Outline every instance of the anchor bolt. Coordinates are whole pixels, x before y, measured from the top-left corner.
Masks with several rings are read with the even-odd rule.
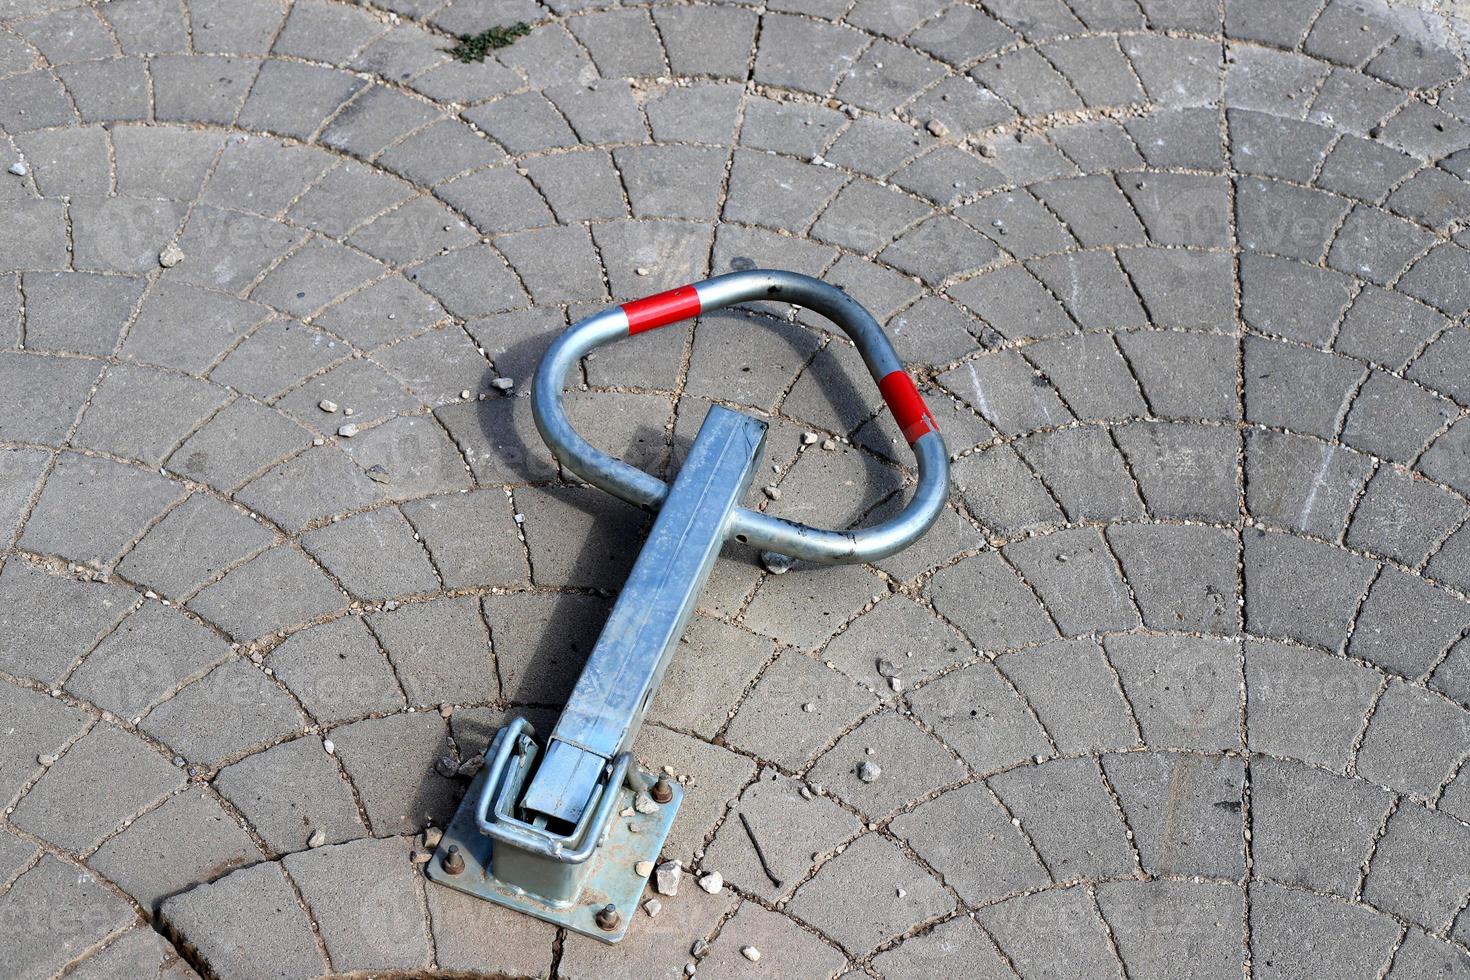
[[[598,927],[609,932],[616,930],[620,924],[621,918],[616,906],[612,904],[607,904],[596,913],[595,920]]]
[[[463,857],[460,853],[457,845],[451,845],[442,861],[442,866],[445,872],[451,875],[460,875],[465,869],[465,862]]]
[[[673,797],[673,791],[669,781],[667,775],[661,775],[650,790],[650,796],[656,803],[663,804],[669,803]]]

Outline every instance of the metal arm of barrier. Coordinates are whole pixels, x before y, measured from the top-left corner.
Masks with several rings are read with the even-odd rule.
[[[574,324],[552,344],[535,374],[532,409],[539,432],[559,462],[590,484],[636,505],[656,510],[668,492],[667,483],[593,447],[574,430],[565,413],[561,396],[568,373],[589,351],[624,338],[748,300],[783,301],[812,310],[830,319],[853,341],[918,461],[918,482],[912,499],[900,513],[876,525],[852,530],[825,530],[740,507],[733,515],[730,536],[756,548],[823,564],[870,562],[894,554],[918,539],[937,519],[947,500],[949,477],[948,453],[933,418],[881,327],[862,306],[836,287],[807,276],[784,271],[752,270],[727,274],[604,310]]]

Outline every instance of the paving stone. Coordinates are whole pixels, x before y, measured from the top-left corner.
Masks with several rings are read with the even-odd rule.
[[[1342,441],[1356,448],[1396,462],[1408,462],[1421,451],[1430,438],[1458,413],[1455,407],[1442,398],[1386,373],[1374,371],[1357,394],[1343,428]]]
[[[1246,718],[1248,738],[1252,751],[1300,759],[1342,772],[1354,756],[1354,743],[1382,684],[1379,674],[1350,660],[1280,643],[1248,640],[1245,647],[1247,705]]]
[[[677,730],[691,731],[705,738],[712,738],[723,725],[730,705],[736,703],[771,656],[772,646],[770,642],[715,620],[696,616],[691,620],[679,642],[679,646],[649,707],[649,720]]]
[[[1357,758],[1358,772],[1367,778],[1421,798],[1432,797],[1454,773],[1467,732],[1467,721],[1464,709],[1431,693],[1392,681],[1384,691],[1370,722]]]
[[[193,980],[197,975],[171,944],[151,928],[139,926],[127,931],[100,951],[83,960],[69,975],[85,980],[101,980],[113,976],[156,976],[165,980]]]
[[[331,155],[317,148],[286,144],[272,138],[254,138],[227,144],[200,200],[223,207],[232,207],[270,217],[282,211],[338,162]],[[234,249],[251,240],[248,236],[228,241]]]
[[[753,11],[718,7],[662,7],[651,11],[673,73],[678,76],[711,75],[719,77],[744,78],[753,47],[757,18]]]
[[[805,881],[818,856],[831,853],[839,844],[862,831],[862,821],[826,797],[801,792],[807,784],[780,776],[775,770],[765,769],[733,804],[733,811],[722,823],[703,860],[707,866],[720,868],[729,881],[737,882],[741,888],[773,900],[788,896]],[[765,874],[741,818],[750,825],[767,864],[782,882],[774,885]]]
[[[16,826],[74,852],[89,850],[143,807],[183,784],[183,774],[136,736],[102,722],[66,750],[15,807],[12,819]]]
[[[1289,890],[1270,883],[1260,882],[1250,885],[1249,926],[1254,968],[1267,978],[1288,978],[1326,968],[1345,975],[1368,975],[1386,965],[1398,941],[1400,926],[1387,916],[1360,905],[1299,890]]]
[[[483,605],[505,698],[514,703],[560,703],[566,700],[605,622],[609,606],[595,598],[573,594],[486,596]]]
[[[472,246],[440,255],[427,261],[408,274],[408,278],[434,297],[451,313],[464,318],[481,317],[526,306],[526,297],[502,258],[485,246]]]
[[[222,579],[204,589],[189,602],[190,608],[242,641],[345,607],[347,600],[326,576],[299,551],[283,546],[270,550],[233,570]],[[275,601],[261,601],[262,596],[273,596]]]
[[[1071,420],[1069,410],[1042,376],[1018,354],[1012,351],[1000,351],[968,362],[943,376],[953,390],[1000,431],[1009,434],[1019,434],[1040,428],[1059,425]]]
[[[67,266],[68,240],[64,206],[60,202],[36,200],[7,204],[12,231],[0,251],[0,269],[15,270],[26,268],[61,268]]]
[[[1411,222],[1390,215],[1379,209],[1359,204],[1349,215],[1328,253],[1327,260],[1332,267],[1382,285],[1395,279],[1404,271],[1412,260],[1434,243],[1434,235]]]
[[[29,449],[10,449],[0,453],[0,537],[10,542],[20,527],[28,509],[33,492],[40,483],[51,455],[41,450]]]
[[[1326,545],[1291,539],[1286,535],[1257,532],[1244,535],[1244,560],[1247,626],[1252,633],[1283,636],[1335,650],[1346,638],[1348,621],[1372,579],[1373,568],[1370,562]]]
[[[307,736],[282,743],[223,768],[213,781],[214,788],[248,821],[250,827],[276,852],[285,853],[305,849],[312,834],[320,830],[328,843],[339,843],[365,834],[349,785],[345,784],[319,738]]]
[[[956,214],[1018,258],[1025,258],[1074,247],[1076,241],[1063,224],[1033,197],[1020,190],[989,195],[957,209]]]
[[[1219,427],[1141,422],[1114,428],[1113,434],[1124,455],[1150,513],[1156,517],[1231,522],[1238,511],[1239,481],[1235,466],[1239,438],[1232,432]]]
[[[155,369],[122,364],[109,368],[71,440],[74,445],[102,451],[157,466],[190,434],[216,410],[222,406],[228,396],[216,386]],[[145,420],[137,417],[134,406],[146,400],[152,410]]]
[[[371,599],[437,590],[440,584],[422,544],[415,540],[413,529],[395,508],[380,508],[302,535],[302,545],[351,594]]]
[[[124,52],[130,54],[182,51],[187,48],[188,27],[183,11],[174,8],[164,0],[126,0],[99,12],[107,21]]]
[[[816,752],[833,741],[877,702],[837,672],[827,669],[819,660],[786,650],[766,670],[736,713],[724,736],[729,743],[794,771]]]
[[[1452,176],[1439,169],[1432,168],[1422,170],[1394,190],[1386,202],[1389,210],[1437,229],[1444,229],[1458,214],[1463,213],[1470,186],[1458,176]]]
[[[1246,766],[1239,758],[1178,753],[1129,753],[1104,756],[1102,762],[1109,784],[1114,788],[1145,871],[1155,875],[1195,875],[1237,879],[1245,872],[1242,815]]]
[[[550,976],[556,927],[452,889],[430,883],[425,888],[437,962],[442,969],[484,970],[489,969],[531,976]]]
[[[0,662],[8,673],[48,681],[59,677],[131,609],[137,597],[118,587],[51,576],[20,561],[10,561],[0,576],[0,588],[6,600],[0,607]]]
[[[295,4],[291,9],[271,48],[272,53],[297,56],[305,60],[328,62],[344,62],[351,58],[353,54],[383,32],[385,26],[367,11],[339,8],[324,2]]]
[[[1416,479],[1394,467],[1381,467],[1368,483],[1367,490],[1358,505],[1344,540],[1349,546],[1385,555],[1410,566],[1420,565],[1438,542],[1444,539],[1466,514],[1464,500],[1430,482]]]
[[[196,888],[165,901],[159,917],[222,978],[273,977],[282,980],[292,977],[317,975],[327,969],[307,917],[279,863],[262,863],[237,871],[210,885]],[[271,936],[271,955],[263,973],[252,936],[263,934]]]
[[[879,954],[874,960],[875,967],[892,980],[920,980],[946,968],[959,967],[966,976],[990,980],[998,980],[1012,972],[999,957],[994,946],[968,915],[960,915],[939,925],[931,930],[906,940],[899,946]]]
[[[1031,259],[1026,267],[1059,298],[1070,315],[1085,329],[1104,328],[1111,329],[1142,326],[1146,323],[1146,315],[1115,257],[1105,251],[1088,251]],[[1085,290],[1081,285],[1084,281],[1090,284]]]
[[[1030,435],[1014,443],[1018,452],[1061,504],[1068,519],[1077,522],[1102,519],[1119,519],[1144,516],[1144,509],[1133,480],[1107,430],[1100,427],[1077,427]]]
[[[1295,764],[1256,757],[1251,763],[1252,804],[1251,811],[1253,850],[1256,873],[1288,885],[1351,897],[1359,879],[1360,871],[1389,807],[1390,798],[1386,792],[1364,781],[1331,775]]]
[[[143,907],[154,911],[164,899],[202,881],[208,881],[260,858],[260,852],[237,822],[207,794],[191,788],[171,798],[160,807],[141,816],[124,831],[106,842],[88,862],[140,902]]]
[[[1312,112],[1309,121],[1246,109],[1232,108],[1226,111],[1231,139],[1231,164],[1240,173],[1272,177],[1304,184],[1312,183],[1329,150],[1339,138],[1330,115]],[[1362,176],[1356,170],[1362,156],[1347,149],[1333,160],[1331,174],[1321,186],[1331,189],[1362,184]],[[1383,152],[1377,143],[1369,143],[1367,153],[1376,154]],[[1346,137],[1340,145],[1352,146]]]
[[[1401,369],[1437,334],[1443,330],[1446,323],[1440,314],[1396,292],[1367,286],[1357,295],[1338,331],[1334,346],[1345,353],[1395,369]]]
[[[1372,468],[1371,459],[1335,446],[1294,435],[1263,431],[1250,431],[1246,441],[1246,485],[1248,509],[1258,519],[1333,539],[1341,531]]]
[[[1053,879],[1058,881],[1127,875],[1135,868],[1135,859],[1122,821],[1104,785],[1098,765],[1089,759],[1053,760],[1038,766],[1022,766],[990,778],[989,784],[1035,846]],[[1068,799],[1066,808],[1055,807],[1055,800]]]
[[[418,712],[361,721],[333,730],[331,736],[344,768],[353,783],[376,836],[413,833],[428,824],[444,827],[453,812],[460,785],[439,775],[433,766],[447,751],[445,722],[434,712]]]
[[[149,67],[153,85],[155,120],[170,122],[194,122],[228,126],[235,120],[258,73],[261,63],[258,59],[223,56],[164,55],[151,60]]]
[[[524,551],[516,533],[510,500],[501,492],[489,490],[460,495],[451,495],[403,505],[403,512],[416,531],[421,535],[446,586],[494,585],[525,581],[529,574]],[[466,539],[462,530],[468,526],[476,527],[477,532],[473,541]],[[486,534],[493,535],[487,544]]]
[[[787,918],[746,901],[724,926],[699,968],[700,975],[721,978],[757,976],[777,977],[789,969],[811,976],[830,976],[842,969],[844,962],[842,954],[814,937]],[[764,964],[752,962],[741,951],[750,947],[761,950]]]
[[[111,354],[146,285],[141,279],[81,272],[40,273],[31,272],[20,278],[26,299],[25,346],[34,349],[68,351],[105,356]]]
[[[1207,751],[1239,748],[1239,708],[1242,688],[1237,641],[1223,639],[1183,637],[1113,636],[1103,642],[1137,718],[1145,742],[1151,747],[1195,748]]]
[[[1025,697],[1060,750],[1066,753],[1092,751],[1102,748],[1126,748],[1137,744],[1135,725],[1107,659],[1096,642],[1085,640],[1054,641],[1034,649],[1004,655],[996,659],[997,666]]]
[[[57,78],[49,71],[29,71],[0,81],[0,104],[6,107],[0,111],[0,123],[11,134],[72,123],[75,115]]]
[[[816,925],[850,951],[866,950],[924,920],[950,911],[954,905],[941,886],[904,855],[896,845],[875,834],[862,836],[839,855],[824,865],[813,880],[799,890],[788,906],[793,914]],[[898,899],[890,885],[896,882],[907,893]]]
[[[931,580],[930,593],[939,611],[965,630],[972,643],[984,650],[997,650],[1055,637],[1056,629],[1024,582],[992,552],[982,552],[940,572]],[[984,593],[991,597],[985,609],[977,609],[966,597]]]
[[[1406,676],[1417,676],[1425,671],[1454,640],[1470,621],[1470,607],[1462,600],[1415,576],[1386,566],[1375,582],[1359,612],[1348,652]]]
[[[1051,752],[1049,741],[1024,702],[989,664],[982,663],[947,675],[912,694],[909,700],[916,715],[948,744],[954,747],[971,767],[983,773]]]
[[[1470,426],[1458,421],[1435,439],[1430,448],[1419,461],[1420,470],[1432,479],[1438,480],[1463,493],[1470,487],[1470,468],[1466,464],[1466,442],[1470,435]],[[1446,508],[1442,500],[1436,511],[1455,511],[1454,507]]]
[[[1435,670],[1429,679],[1431,687],[1462,703],[1470,701],[1467,695],[1466,680],[1467,658],[1470,658],[1470,643],[1462,640],[1452,647],[1447,657]]]
[[[182,251],[193,258],[178,266],[171,277],[222,292],[239,293],[252,283],[272,264],[304,239],[304,232],[246,214],[223,211],[201,204],[193,213],[178,243]],[[174,352],[173,357],[191,356]],[[216,358],[211,355],[206,363],[212,363]],[[217,355],[223,347],[209,353]]]
[[[21,876],[0,900],[7,920],[14,923],[8,959],[18,975],[34,976],[56,972],[67,963],[136,919],[133,909],[89,873],[50,855],[43,855],[39,863]]]
[[[292,700],[261,671],[237,659],[227,663],[194,682],[148,714],[140,727],[190,760],[204,764],[213,764],[253,746],[301,728],[302,719]]]
[[[46,755],[60,755],[71,740],[77,737],[90,720],[82,711],[63,702],[15,685],[7,684],[0,691],[0,701],[11,721],[0,762],[0,792],[9,803],[26,782],[38,777],[39,757]],[[0,880],[7,880],[14,869],[20,867],[21,858],[12,867],[7,860],[17,845],[6,840],[7,861]],[[33,848],[25,856],[26,860],[34,853]]]
[[[1075,887],[1016,897],[978,912],[977,919],[992,936],[1013,965],[1025,974],[1075,978],[1104,975],[1116,969],[1116,959],[1109,946],[1107,932],[1092,900],[1084,888]],[[1037,920],[1056,923],[1055,927],[1039,934],[1028,926]]]
[[[1389,976],[1411,976],[1417,973],[1431,975],[1436,970],[1462,971],[1470,967],[1470,960],[1460,949],[1446,941],[1432,938],[1417,930],[1409,930],[1399,950],[1394,954],[1393,963]]]
[[[42,553],[63,555],[81,562],[110,566],[133,539],[139,536],[151,520],[184,495],[183,488],[155,474],[105,459],[66,453],[58,458],[20,539],[21,546]]]
[[[360,619],[347,617],[293,634],[270,654],[270,667],[317,721],[331,722],[397,709],[404,704],[401,690],[393,667]]]
[[[1058,532],[1013,543],[1005,548],[1004,553],[1037,592],[1064,635],[1114,629],[1126,629],[1138,624],[1138,618],[1116,565],[1099,533],[1094,530],[1080,529]]]
[[[1466,859],[1470,846],[1470,834],[1462,824],[1445,815],[1426,810],[1415,804],[1405,803],[1389,817],[1382,837],[1377,843],[1363,888],[1363,900],[1375,906],[1437,931],[1448,927],[1470,883]]]
[[[96,646],[66,681],[65,689],[120,717],[132,720],[146,713],[148,708],[182,685],[206,673],[231,655],[228,646],[213,632],[159,603],[144,603]]]
[[[1237,181],[1238,237],[1243,247],[1315,263],[1326,251],[1328,243],[1348,210],[1349,202],[1321,191],[1302,189],[1276,181],[1242,178]]]
[[[368,967],[424,968],[431,960],[428,926],[418,891],[417,873],[408,860],[409,844],[402,838],[362,840],[288,854],[282,863],[300,891],[334,967],[340,971]],[[343,894],[353,894],[357,900],[344,906],[339,900]]]
[[[881,819],[903,806],[931,793],[936,789],[960,782],[967,774],[965,767],[946,750],[911,722],[895,714],[884,712],[869,718],[842,738],[820,758],[808,778],[819,782],[838,798],[857,808],[872,820]],[[884,771],[876,781],[866,782],[857,774],[863,762],[870,762]]]
[[[467,694],[476,700],[487,700],[499,694],[486,628],[473,597],[407,605],[369,617],[368,624],[386,651],[411,705],[420,706],[457,701]]]
[[[24,134],[17,137],[16,143],[24,157],[41,194],[47,197],[81,197],[106,195],[110,189],[110,169],[106,133],[99,127],[83,127]]]
[[[1235,887],[1219,884],[1156,881],[1107,883],[1098,888],[1097,901],[1118,947],[1119,956],[1131,977],[1211,977],[1228,975],[1242,968],[1241,923],[1244,910],[1244,897]]]
[[[857,682],[881,692],[888,686],[888,679],[881,674],[877,666],[879,660],[886,659],[895,664],[904,683],[912,684],[969,657],[973,651],[960,635],[915,602],[902,595],[894,595],[883,600],[855,620],[829,642],[822,652],[823,659],[836,664],[837,668]]]
[[[165,463],[185,477],[222,489],[231,489],[283,457],[307,446],[310,436],[308,432],[278,412],[248,399],[238,399],[227,406],[173,451]]]
[[[266,131],[303,140],[311,139],[341,106],[365,87],[366,83],[351,73],[330,68],[283,60],[270,60],[264,63],[237,120],[238,125],[249,129]]]
[[[1433,248],[1415,264],[1396,286],[1401,291],[1423,301],[1450,316],[1461,316],[1470,306],[1470,297],[1463,288],[1464,270],[1470,266],[1470,252],[1453,244],[1443,243]]]

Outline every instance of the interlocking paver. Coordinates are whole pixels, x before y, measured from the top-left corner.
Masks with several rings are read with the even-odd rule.
[[[1391,11],[1349,0],[995,0],[984,5],[824,0],[602,8],[577,0],[238,0],[0,0],[0,170],[7,225],[0,260],[0,523],[22,553],[0,554],[0,701],[20,724],[0,777],[15,826],[0,866],[7,907],[62,908],[94,872],[161,915],[159,932],[103,911],[64,935],[37,927],[18,948],[37,974],[248,977],[405,969],[564,976],[934,974],[1208,975],[1240,971],[1243,926],[1259,976],[1425,974],[1465,952],[1463,827],[1470,530],[1465,521],[1469,240],[1457,223],[1470,201],[1461,11]],[[648,520],[590,488],[565,488],[531,421],[531,375],[553,336],[600,307],[729,270],[783,267],[823,277],[872,310],[921,384],[953,452],[954,498],[921,546],[863,568],[767,575],[746,548],[727,547],[636,744],[643,765],[673,765],[689,794],[664,853],[725,873],[738,891],[680,896],[609,948],[421,881],[400,836],[447,817],[466,784],[435,771],[471,758],[509,715],[528,712],[545,731],[593,643]],[[592,440],[667,479],[712,402],[776,412],[753,505],[818,524],[875,522],[898,512],[914,463],[853,351],[819,316],[755,302],[588,358],[568,403]],[[523,21],[532,29],[478,64],[450,56],[454,37]],[[751,822],[784,885],[769,884],[731,801]],[[852,774],[870,747],[883,773],[870,784]],[[960,911],[909,852],[971,904]],[[16,835],[45,823],[46,857]],[[905,882],[873,877],[867,848]]]

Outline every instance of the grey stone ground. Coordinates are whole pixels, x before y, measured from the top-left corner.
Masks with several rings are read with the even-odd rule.
[[[398,969],[608,978],[678,975],[701,940],[698,977],[1429,977],[1470,975],[1470,419],[1470,87],[1455,9],[1361,0],[810,0],[617,6],[559,0],[0,0],[0,799],[0,975],[265,978]],[[665,855],[725,876],[719,895],[686,886],[612,950],[425,883],[409,857],[464,790],[435,766],[473,757],[512,708],[546,719],[564,696],[638,544],[642,518],[598,493],[562,483],[530,425],[525,389],[541,350],[566,321],[608,303],[750,264],[791,267],[845,286],[886,323],[934,405],[956,461],[952,508],[920,547],[875,566],[766,575],[742,553],[722,561],[642,737],[640,757],[686,776],[688,796]],[[857,521],[901,500],[911,461],[848,345],[805,316],[765,307],[639,338],[588,360],[573,412],[595,442],[659,472],[674,468],[712,399],[770,417],[773,511],[823,524]],[[447,60],[452,35],[522,19],[535,29],[481,66]],[[783,885],[763,876],[736,811],[750,821]]]

